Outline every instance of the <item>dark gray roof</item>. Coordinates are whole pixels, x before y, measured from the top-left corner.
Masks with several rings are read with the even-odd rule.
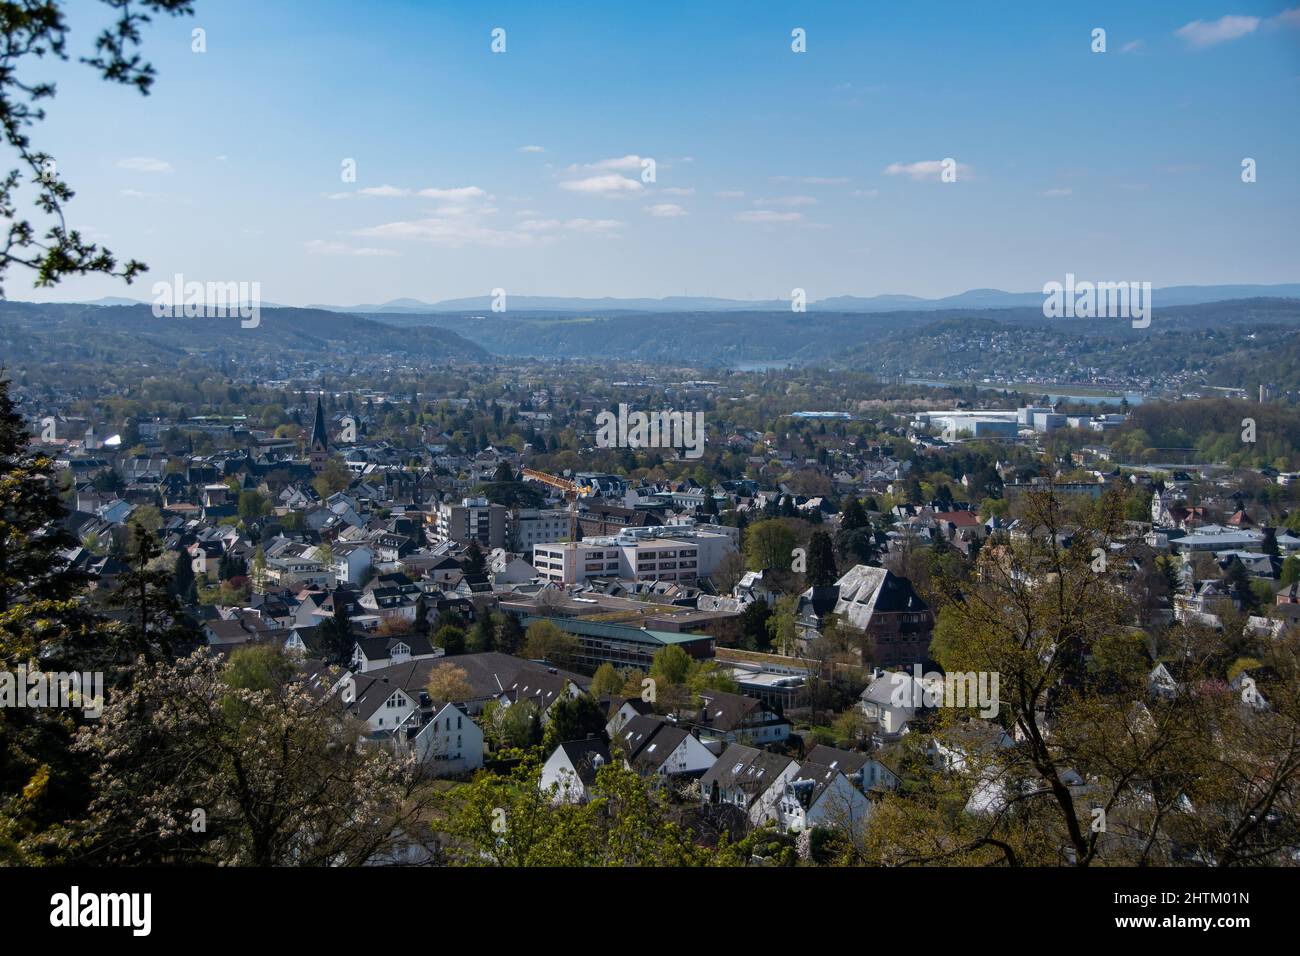
[[[584,786],[591,786],[594,782],[600,765],[610,765],[611,756],[605,742],[598,738],[589,738],[584,740],[564,742],[558,746],[563,750]]]

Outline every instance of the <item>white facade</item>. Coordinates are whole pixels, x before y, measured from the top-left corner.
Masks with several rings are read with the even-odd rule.
[[[417,733],[411,744],[421,764],[435,776],[477,769],[483,766],[484,740],[482,730],[464,711],[450,703],[445,705]]]
[[[617,536],[593,538],[578,542],[540,544],[534,547],[534,564],[540,576],[557,583],[578,584],[590,577],[615,577],[626,580],[657,581],[685,581],[712,574],[725,555],[736,548],[730,536],[708,532],[661,528],[626,530]]]
[[[706,771],[713,765],[717,758],[701,741],[692,735],[688,734],[657,769],[660,775],[673,775],[699,773]],[[655,746],[654,740],[647,746]]]
[[[779,824],[785,831],[794,832],[821,827],[845,830],[858,831],[870,813],[871,803],[839,770],[831,770],[831,781],[821,791],[811,805],[805,808],[799,794],[800,788],[815,783],[795,773],[794,779],[787,783],[779,802]],[[817,765],[809,765],[810,769]]]
[[[552,509],[522,509],[509,520],[509,537],[512,550],[525,553],[531,550],[538,544],[558,541],[570,536],[571,516],[567,511]]]

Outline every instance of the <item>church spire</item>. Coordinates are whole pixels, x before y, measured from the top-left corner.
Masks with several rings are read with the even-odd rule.
[[[311,437],[309,459],[312,472],[317,475],[322,471],[328,458],[328,438],[325,426],[325,420],[323,407],[320,396],[318,395]]]
[[[318,394],[311,440],[311,447],[313,451],[325,451],[328,447],[328,440],[325,425],[324,411],[320,396]]]

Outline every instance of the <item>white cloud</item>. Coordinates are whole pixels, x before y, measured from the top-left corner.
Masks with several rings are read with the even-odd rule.
[[[365,187],[357,191],[361,195],[385,198],[389,198],[409,196],[411,191],[409,189],[385,184],[377,187]]]
[[[119,160],[116,165],[120,168],[135,172],[150,173],[169,173],[173,171],[171,165],[166,161],[152,157],[133,157]]]
[[[661,190],[665,195],[680,196],[689,196],[694,195],[696,191],[694,187],[669,187]]]
[[[447,201],[461,201],[483,199],[488,198],[488,194],[481,188],[474,186],[446,188],[428,188],[419,190],[416,195],[423,198]]]
[[[743,191],[737,190],[728,190],[715,193],[715,197],[723,199],[736,199],[743,198],[745,194]]]
[[[852,190],[851,196],[859,198],[877,198],[879,195],[879,190],[875,189],[866,190],[860,189]]]
[[[1248,16],[1226,15],[1215,21],[1208,22],[1197,20],[1188,23],[1174,32],[1194,49],[1201,49],[1215,44],[1240,38],[1254,32],[1261,23],[1260,17]]]
[[[892,163],[883,170],[886,175],[905,175],[915,181],[941,181],[944,165],[944,160],[930,160],[911,163]],[[959,179],[964,178],[973,171],[970,167],[956,162],[955,167]]]
[[[385,257],[398,255],[396,251],[369,247],[354,247],[342,242],[316,239],[304,243],[307,253],[318,255],[350,255],[364,257]]]
[[[354,235],[388,240],[426,242],[436,245],[452,247],[472,246],[505,247],[533,245],[550,241],[564,233],[608,234],[623,225],[621,221],[578,218],[564,220],[554,219],[528,219],[508,228],[499,228],[484,224],[478,210],[466,215],[442,215],[416,220],[395,221],[355,231]]]
[[[518,148],[518,151],[529,153],[541,153],[546,152],[545,148],[539,145],[526,145]]]
[[[611,158],[587,164],[571,164],[564,172],[571,174],[586,172],[619,171],[637,171],[641,169],[642,157],[635,154],[628,154],[621,157]]]
[[[683,216],[687,214],[685,209],[679,205],[674,203],[661,203],[643,207],[652,217],[663,218],[671,218]]]
[[[563,182],[559,185],[565,190],[608,197],[615,197],[640,192],[644,189],[642,182],[614,173],[596,176]]]
[[[1044,197],[1067,197],[1072,195],[1072,188],[1068,187],[1054,187],[1041,192],[1040,195]]]
[[[746,222],[763,223],[794,222],[802,219],[802,215],[797,212],[780,212],[772,210],[754,210],[739,213],[734,217],[736,221]]]
[[[800,181],[807,185],[847,185],[852,181],[846,177],[805,177]]]
[[[1129,42],[1123,45],[1120,50],[1121,53],[1129,53],[1134,52],[1140,49],[1145,45],[1143,40],[1138,39]]]

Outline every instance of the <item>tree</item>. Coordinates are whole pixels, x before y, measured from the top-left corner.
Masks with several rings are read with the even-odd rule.
[[[1280,553],[1276,535],[1276,528],[1269,526],[1263,528],[1263,536],[1261,544],[1261,549],[1262,553],[1274,558],[1279,557]]]
[[[312,481],[312,485],[323,500],[348,488],[352,482],[354,476],[342,460],[336,457],[332,457],[325,461],[321,471]]]
[[[429,679],[426,685],[426,690],[433,701],[441,703],[461,702],[473,697],[473,690],[466,671],[460,666],[446,662],[431,669]]]
[[[277,646],[269,644],[252,644],[235,649],[231,654],[223,675],[225,681],[232,688],[257,691],[275,691],[287,685],[295,673],[294,665]]]
[[[433,640],[434,645],[444,649],[447,656],[452,656],[464,654],[466,645],[466,633],[462,628],[451,625],[447,625],[436,630]]]
[[[495,648],[496,627],[494,621],[494,615],[484,610],[479,612],[477,619],[467,642],[467,650],[472,653],[492,652]]]
[[[269,513],[270,505],[263,495],[254,490],[240,492],[238,499],[237,510],[240,518],[246,522],[251,522]]]
[[[1122,497],[1108,493],[1098,506],[1079,516],[1051,490],[1024,494],[1026,537],[981,550],[979,572],[951,593],[940,611],[934,651],[947,674],[999,674],[995,727],[985,726],[986,746],[965,746],[969,761],[960,776],[926,767],[924,739],[904,744],[912,752],[907,795],[887,795],[875,809],[863,838],[846,851],[853,861],[892,864],[1075,865],[1240,859],[1245,852],[1277,853],[1276,835],[1260,828],[1261,806],[1290,801],[1300,786],[1300,739],[1285,736],[1295,729],[1293,663],[1286,665],[1277,724],[1264,733],[1265,747],[1248,741],[1245,724],[1260,726],[1259,715],[1232,693],[1179,694],[1169,701],[1146,698],[1145,671],[1117,641],[1127,632],[1135,611],[1122,583],[1124,560],[1093,567],[1093,549],[1119,537],[1124,517]],[[1205,688],[1202,652],[1185,645],[1185,679]],[[937,713],[940,734],[978,707],[959,701]],[[972,780],[989,781],[981,813],[964,813]],[[1001,727],[1013,735],[1003,746],[995,743]],[[1073,529],[1071,546],[1064,547],[1061,531]],[[1103,812],[1106,825],[1096,828],[1097,809]],[[1076,773],[1088,786],[1072,786]]]
[[[52,461],[46,456],[29,452],[29,431],[9,396],[9,381],[0,376],[0,670],[10,679],[20,665],[38,662],[43,670],[107,670],[119,645],[118,629],[100,620],[80,598],[85,579],[60,556],[61,549],[77,544],[57,521],[67,513],[59,499]],[[67,857],[69,820],[85,811],[89,792],[89,762],[69,750],[70,741],[86,717],[84,710],[0,706],[0,865],[57,862]]]
[[[599,768],[587,803],[556,801],[554,793],[541,786],[541,767],[536,759],[522,762],[509,776],[481,774],[468,784],[444,793],[445,806],[440,808],[453,839],[453,862],[465,865],[526,867],[742,865],[750,858],[725,843],[714,850],[697,845],[688,832],[671,818],[672,807],[661,789],[615,762]]]
[[[860,529],[871,529],[870,520],[860,499],[851,496],[847,501],[842,511],[840,527],[845,531],[852,531]]]
[[[784,521],[779,519],[765,519],[751,525],[746,532],[745,550],[747,566],[751,570],[757,571],[769,569],[790,569],[792,565],[792,553],[796,543],[795,535]]]
[[[175,663],[140,670],[128,688],[110,700],[101,719],[81,734],[75,747],[96,763],[91,811],[80,827],[84,862],[109,865],[178,863],[270,866],[359,865],[393,851],[427,808],[412,761],[400,760],[384,749],[358,745],[359,727],[339,719],[332,699],[318,699],[301,683],[253,688],[233,686],[219,658],[198,652]]]
[[[811,587],[833,585],[839,576],[835,564],[833,543],[828,532],[817,530],[811,535],[808,546],[806,578]]]
[[[744,559],[738,551],[728,551],[721,559],[710,577],[719,593],[724,595],[732,592],[745,573],[745,564]]]
[[[128,619],[124,627],[115,632],[118,651],[128,660],[141,655],[149,663],[169,657],[195,640],[187,623],[183,611],[173,592],[173,571],[154,563],[164,553],[152,533],[140,525],[133,524],[131,532],[134,544],[129,559],[129,569],[118,577],[118,587],[109,597],[107,602],[110,607],[126,611]]]
[[[649,675],[660,685],[676,685],[685,684],[691,664],[691,658],[679,645],[669,644],[654,653]]]
[[[485,557],[476,539],[471,539],[467,547],[462,563],[462,568],[465,575],[469,577],[480,577],[486,574],[487,566]]]
[[[1243,564],[1237,557],[1233,556],[1229,561],[1224,573],[1224,581],[1228,584],[1230,592],[1235,599],[1240,602],[1242,609],[1250,614],[1259,609],[1259,600],[1251,585],[1251,579]]]
[[[182,600],[189,600],[189,595],[195,590],[195,577],[192,565],[192,559],[185,549],[177,550],[173,573],[172,593]]]
[[[497,650],[512,655],[517,654],[524,644],[525,636],[518,619],[515,615],[507,613],[501,616],[501,625],[496,639]]]
[[[525,656],[533,660],[545,660],[559,667],[568,667],[575,663],[580,651],[580,645],[576,636],[563,630],[548,620],[540,620],[531,624],[527,630],[525,640]]]
[[[543,731],[540,711],[533,701],[526,699],[505,706],[494,700],[486,704],[480,718],[485,735],[497,749],[526,749],[538,746],[542,743]]]
[[[551,705],[549,722],[546,727],[544,746],[547,751],[564,742],[592,737],[604,739],[606,716],[594,698],[584,694],[574,698],[564,698]]]
[[[610,662],[604,662],[596,670],[593,676],[590,690],[593,696],[599,698],[613,696],[620,694],[626,680]]]
[[[778,599],[775,606],[761,623],[766,631],[766,638],[761,641],[759,633],[755,629],[753,648],[758,649],[769,646],[782,656],[793,656],[798,649],[798,634],[796,614],[799,598],[793,594]],[[758,628],[758,621],[754,621],[754,627]]]
[[[19,601],[54,600],[69,597],[83,584],[84,578],[59,557],[58,551],[76,546],[75,539],[55,523],[68,513],[58,498],[52,459],[28,451],[30,437],[26,423],[18,413],[9,394],[9,380],[0,377],[0,552],[0,614]]]
[[[319,625],[318,635],[328,663],[343,666],[350,664],[355,648],[356,640],[352,633],[348,609],[349,603],[345,592],[340,588],[334,591],[332,595],[333,607],[331,616]]]
[[[771,640],[768,621],[772,612],[766,601],[761,599],[756,599],[746,604],[740,615],[740,625],[743,647],[753,650],[766,650],[770,645]]]
[[[1280,583],[1287,586],[1300,582],[1300,556],[1290,555],[1283,562],[1280,574]]]
[[[65,276],[99,274],[124,278],[128,283],[148,268],[142,263],[131,259],[120,267],[110,250],[85,241],[79,231],[67,228],[64,207],[74,192],[59,175],[53,156],[34,147],[26,130],[46,117],[40,102],[56,95],[53,82],[21,80],[20,63],[28,67],[48,53],[66,61],[68,26],[59,0],[31,1],[0,6],[0,119],[5,141],[23,164],[0,179],[0,205],[9,224],[0,256],[0,298],[4,295],[3,281],[10,266],[19,265],[35,271],[37,287],[56,285]],[[136,6],[110,1],[117,18],[97,35],[94,56],[81,59],[107,81],[133,86],[142,94],[148,94],[154,80],[154,69],[132,49],[140,44],[140,26],[150,21],[149,13],[166,13],[173,16],[192,13],[192,0],[140,0]],[[30,191],[33,204],[50,223],[44,234],[38,237],[39,226],[16,216],[17,196],[22,189]]]

